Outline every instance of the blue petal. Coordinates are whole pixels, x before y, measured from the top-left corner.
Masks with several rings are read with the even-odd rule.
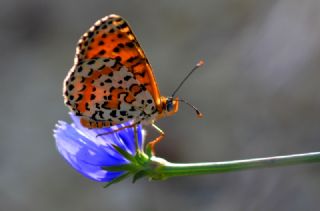
[[[73,154],[66,150],[65,146],[67,146],[61,140],[57,139],[56,142],[58,150],[60,153],[67,161],[71,166],[83,175],[95,181],[102,182],[108,182],[119,176],[123,174],[125,172],[109,172],[104,170],[99,166],[89,164],[78,158],[77,154]]]
[[[98,145],[106,146],[110,147],[110,144],[115,144],[118,146],[134,155],[135,151],[136,151],[135,147],[134,136],[134,128],[132,127],[124,129],[121,130],[115,133],[112,131],[128,126],[132,124],[132,122],[127,122],[123,124],[116,125],[108,128],[99,128],[89,129],[82,126],[80,122],[80,118],[72,113],[71,112],[69,113],[74,123],[74,127],[79,130],[79,132]],[[139,148],[142,149],[142,127],[139,125],[137,128],[138,144]],[[100,134],[105,134],[105,133],[111,133],[107,135],[102,135]],[[97,134],[102,136],[98,136],[97,138]],[[109,141],[112,140],[111,142]]]
[[[58,122],[61,123],[57,125],[57,129],[54,134],[56,139],[57,147],[63,147],[64,150],[70,154],[77,156],[77,159],[92,165],[103,166],[107,166],[116,164],[120,165],[128,162],[109,144],[113,143],[113,139],[109,139],[107,145],[99,145],[92,140],[87,138],[84,134],[79,133],[79,130],[68,124],[64,122]]]
[[[131,124],[129,123],[116,126],[117,127],[98,129],[89,129],[85,128],[80,124],[79,117],[72,114],[70,115],[74,123],[71,125],[62,121],[59,121],[54,132],[54,136],[56,140],[56,145],[59,152],[67,161],[72,167],[85,176],[93,180],[101,182],[107,182],[112,180],[115,178],[120,176],[126,172],[121,171],[119,172],[109,172],[102,169],[103,166],[115,166],[125,164],[129,162],[113,148],[112,144],[115,144],[133,155],[136,152],[134,140],[134,130],[132,127],[121,130],[116,133],[113,133],[97,137],[98,134],[108,133],[117,128],[120,128]],[[138,143],[140,150],[142,146],[142,131],[141,126],[137,126]]]

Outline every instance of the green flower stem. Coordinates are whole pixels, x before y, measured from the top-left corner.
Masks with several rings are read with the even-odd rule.
[[[285,166],[298,164],[320,162],[320,152],[310,152],[312,153],[296,154],[283,156],[279,156],[263,158],[257,158],[251,159],[230,161],[216,162],[193,163],[187,164],[183,164],[171,163],[160,158],[155,157],[151,158],[155,165],[154,169],[153,174],[149,175],[152,179],[165,179],[169,177],[181,176],[196,175],[207,174],[211,174],[244,170],[271,167]]]

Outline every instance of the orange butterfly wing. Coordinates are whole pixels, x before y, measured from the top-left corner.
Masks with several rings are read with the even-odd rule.
[[[132,31],[128,24],[124,19],[117,15],[109,15],[96,22],[90,29],[88,32],[83,35],[78,44],[76,56],[75,60],[78,61],[95,58],[111,58],[116,60],[121,64],[127,67],[133,74],[140,83],[144,85],[153,98],[159,112],[163,111],[162,110],[160,95],[152,69],[144,53]]]
[[[146,58],[144,53],[126,21],[119,16],[115,15],[110,15],[96,22],[81,38],[78,43],[74,65],[69,72],[64,83],[64,95],[66,105],[78,115],[82,116],[81,123],[85,126],[90,128],[101,127],[106,127],[132,120],[136,122],[149,122],[154,120],[162,113],[163,105],[155,79],[150,65]]]

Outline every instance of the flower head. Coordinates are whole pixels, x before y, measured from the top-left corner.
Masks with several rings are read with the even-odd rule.
[[[83,175],[95,181],[102,182],[110,182],[115,180],[128,173],[124,170],[114,171],[105,170],[109,167],[123,166],[132,162],[125,157],[121,151],[134,157],[137,151],[135,141],[134,127],[127,128],[107,135],[96,136],[98,135],[111,132],[116,129],[124,127],[129,125],[129,123],[119,125],[108,128],[94,129],[87,129],[82,126],[78,117],[70,113],[73,123],[69,124],[63,121],[59,121],[54,131],[54,135],[58,151],[71,166]],[[142,148],[142,127],[138,125],[137,129],[138,147],[140,151]]]

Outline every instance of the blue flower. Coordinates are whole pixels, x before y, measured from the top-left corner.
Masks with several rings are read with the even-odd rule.
[[[89,129],[85,128],[81,125],[79,117],[69,113],[74,123],[70,124],[62,121],[59,121],[54,131],[54,135],[58,151],[71,166],[83,175],[95,181],[102,182],[109,182],[118,178],[127,173],[126,171],[108,171],[103,169],[103,167],[109,167],[118,166],[131,163],[127,159],[116,150],[113,145],[117,146],[128,153],[133,156],[136,154],[136,148],[134,138],[134,128],[132,127],[121,130],[115,133],[113,133],[96,137],[99,134],[107,133],[119,128],[129,125],[129,122],[109,128],[93,129]],[[142,129],[140,125],[137,128],[138,146],[141,151],[142,148]]]

